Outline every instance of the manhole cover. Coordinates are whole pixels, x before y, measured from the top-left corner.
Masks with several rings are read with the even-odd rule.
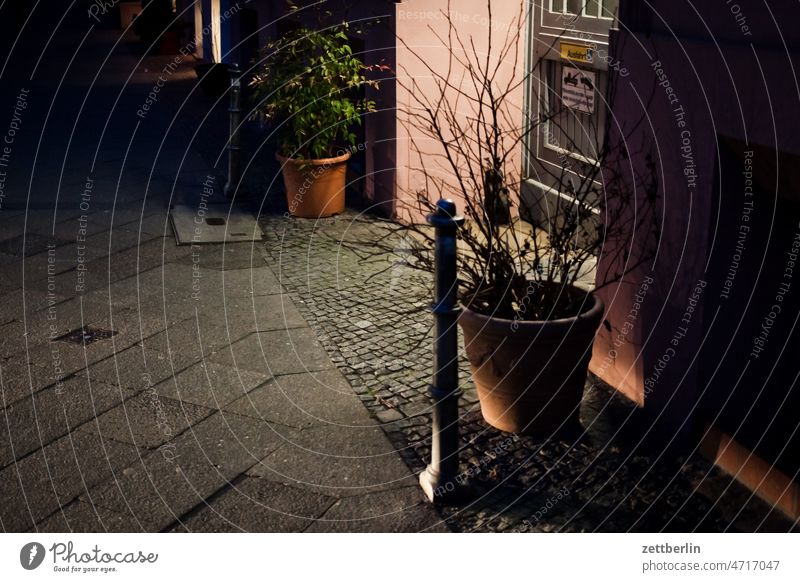
[[[95,328],[88,326],[84,326],[80,328],[69,332],[55,339],[54,341],[61,341],[74,344],[85,345],[111,338],[119,333],[115,330],[107,330]]]

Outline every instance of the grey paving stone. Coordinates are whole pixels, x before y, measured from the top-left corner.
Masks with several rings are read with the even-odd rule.
[[[126,222],[119,227],[138,233],[142,233],[142,236],[151,235],[171,237],[172,235],[168,212],[164,209],[163,211],[150,213],[146,217],[137,216],[135,208],[133,212],[125,216]]]
[[[0,441],[0,467],[6,466],[14,461],[66,434],[88,420],[121,403],[124,398],[129,397],[131,393],[100,382],[89,382],[87,376],[73,376],[59,385],[50,387],[0,410],[3,437]]]
[[[18,216],[13,222],[19,229],[18,234],[27,233],[41,235],[47,237],[52,237],[53,229],[66,222],[68,223],[82,214],[76,209],[67,209],[61,208],[55,213],[51,210],[39,210],[29,209]]]
[[[106,228],[102,231],[87,237],[85,243],[86,245],[103,251],[104,256],[137,247],[146,242],[156,239],[160,239],[161,235],[142,232],[142,233],[126,228],[114,227],[113,231]]]
[[[159,353],[144,349],[139,345],[135,345],[89,367],[88,372],[91,378],[116,386],[120,386],[131,391],[140,392],[168,378],[173,376],[173,368],[168,359],[160,357]]]
[[[171,362],[176,371],[182,370],[211,356],[214,352],[250,333],[227,326],[217,318],[207,318],[196,316],[169,327],[164,331],[144,339],[142,343],[148,351],[158,354],[159,359],[164,359]]]
[[[247,477],[242,481],[232,484],[228,490],[177,526],[173,531],[205,532],[270,532],[287,533],[303,531],[317,518],[321,516],[334,503],[335,499],[308,491],[287,486],[265,479]]]
[[[215,263],[208,265],[203,264],[203,254],[193,254],[191,262],[179,265],[181,268],[170,273],[171,289],[186,291],[195,294],[204,301],[215,299],[224,302],[237,298],[280,294],[283,290],[271,270],[264,266],[261,258],[257,257],[259,262],[244,268],[228,268],[222,269]]]
[[[155,300],[159,302],[168,302],[175,299],[191,298],[193,291],[192,264],[188,262],[164,263],[147,270],[132,275],[111,285],[109,289],[112,299],[116,303],[122,302],[126,304],[137,301]]]
[[[167,239],[157,238],[143,243],[138,246],[115,253],[110,261],[107,257],[97,258],[86,265],[85,286],[86,291],[107,287],[110,282],[115,282],[172,262],[185,260],[189,255],[189,250],[184,247],[177,247]],[[74,284],[74,278],[69,272],[56,277],[58,286],[64,285],[68,287]]]
[[[47,360],[57,351],[65,374],[73,373],[126,349],[142,341],[142,336],[151,337],[164,329],[164,324],[156,317],[143,315],[129,309],[121,309],[111,310],[106,306],[83,301],[81,306],[79,300],[75,299],[59,305],[60,309],[55,311],[56,319],[50,322],[43,312],[41,316],[32,319],[32,324],[27,330],[28,342],[39,342],[29,348],[27,357],[36,362]],[[75,343],[61,339],[49,340],[49,333],[60,337],[84,327],[85,325],[94,330],[114,332],[112,336],[87,343]]]
[[[283,289],[271,269],[263,265],[263,260],[259,259],[252,268],[236,269],[227,269],[222,272],[222,281],[226,297],[271,295],[283,293]]]
[[[112,316],[109,312],[108,305],[87,301],[79,297],[74,297],[70,299],[34,313],[27,319],[25,331],[30,342],[48,341],[52,338],[57,337],[86,325],[108,326]]]
[[[49,234],[43,235],[28,231],[15,237],[4,240],[0,242],[0,252],[19,257],[30,257],[46,251],[52,246],[57,246],[69,243],[69,240],[58,239],[53,237]]]
[[[231,244],[209,245],[195,245],[192,251],[194,255],[192,260],[197,262],[203,269],[231,270],[245,269],[265,266],[264,259],[262,255],[262,243],[235,243]],[[192,248],[190,246],[180,248]]]
[[[11,277],[21,277],[24,271],[26,284],[77,269],[79,262],[87,263],[106,255],[102,250],[86,246],[78,246],[73,242],[62,245],[50,251],[23,258],[12,267],[4,268]]]
[[[90,236],[107,230],[107,226],[101,222],[94,220],[89,220],[89,215],[81,215],[61,221],[55,227],[53,234],[56,238],[72,242],[73,243],[78,242],[85,243],[85,240],[78,241],[79,234],[83,240]],[[86,221],[82,220],[82,216],[86,216]]]
[[[290,443],[264,459],[248,471],[249,475],[265,477],[289,485],[305,488],[336,497],[364,494],[373,491],[399,488],[405,486],[416,485],[417,477],[412,475],[379,427],[347,428],[326,426],[303,429]]]
[[[197,363],[154,387],[160,395],[214,409],[222,408],[235,400],[241,398],[268,379],[266,375],[216,364],[210,361]]]
[[[247,297],[225,298],[224,302],[214,305],[203,304],[202,313],[209,318],[215,311],[220,315],[228,328],[243,333],[248,333],[306,327],[307,323],[297,310],[292,301],[287,295],[268,295]]]
[[[136,460],[139,454],[135,447],[111,441],[103,441],[94,435],[73,432],[0,472],[0,489],[3,493],[3,502],[0,506],[0,521],[5,531],[16,532],[26,531],[92,486],[117,474]]]
[[[316,521],[305,531],[319,533],[325,532],[394,533],[411,533],[415,532],[438,533],[450,532],[432,505],[427,503],[420,487],[403,487],[403,488],[366,494],[338,499],[320,520]]]
[[[6,323],[14,320],[23,321],[25,316],[29,317],[36,311],[47,308],[51,301],[57,303],[66,300],[67,296],[55,293],[50,298],[46,291],[38,291],[26,286],[25,290],[20,289],[6,294],[0,297],[0,323]]]
[[[296,374],[279,376],[261,386],[227,406],[226,410],[249,416],[300,428],[311,426],[320,426],[330,424],[343,427],[366,426],[373,426],[374,422],[364,407],[359,397],[355,395],[347,382],[337,369],[322,372]]]
[[[57,374],[55,366],[48,360],[40,360],[34,363],[25,357],[16,357],[0,363],[1,382],[0,387],[2,397],[0,401],[6,406],[10,405],[56,383],[61,377]]]
[[[221,348],[211,355],[211,361],[249,370],[275,375],[320,371],[334,367],[312,330],[305,328],[298,328],[252,334],[226,348]]]
[[[84,501],[90,497],[94,504],[123,514],[129,510],[146,531],[159,531],[169,526],[195,507],[202,506],[207,498],[222,488],[259,458],[283,445],[288,435],[273,429],[265,423],[235,415],[218,413],[198,424],[168,445],[147,455],[141,463],[128,468],[118,480],[102,484],[84,496]]]
[[[152,387],[99,416],[95,419],[80,426],[79,430],[101,435],[103,437],[147,448],[155,448],[172,439],[203,418],[211,414],[211,409],[162,397]]]
[[[25,325],[22,321],[10,321],[0,325],[0,357],[6,359],[20,352],[25,351],[26,346],[24,341]]]
[[[138,532],[142,531],[141,526],[129,512],[119,513],[91,504],[76,500],[57,511],[49,517],[36,525],[34,531],[41,533],[100,533],[104,532],[119,533]]]

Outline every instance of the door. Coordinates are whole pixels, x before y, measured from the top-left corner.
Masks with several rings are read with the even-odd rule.
[[[521,217],[538,225],[543,225],[559,205],[570,198],[579,185],[581,176],[595,176],[597,153],[604,139],[607,109],[605,101],[609,66],[608,39],[618,6],[618,0],[541,0],[534,5],[528,55],[532,74],[527,94],[527,113],[529,122],[535,125],[526,144],[525,180],[522,187]]]

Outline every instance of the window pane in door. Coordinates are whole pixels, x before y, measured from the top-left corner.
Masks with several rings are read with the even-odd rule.
[[[552,120],[548,122],[545,136],[547,145],[558,150],[566,150],[584,157],[592,159],[597,157],[597,149],[602,143],[604,135],[604,127],[605,111],[601,105],[602,101],[596,98],[595,105],[595,111],[591,114],[582,113],[564,107],[561,99],[562,91],[561,85],[563,64],[557,61],[547,61],[548,98],[545,100],[548,105],[547,115],[552,116]],[[602,93],[605,86],[606,74],[599,71],[596,74],[597,90]]]
[[[603,9],[602,16],[608,18],[612,18],[616,16],[618,10],[619,0],[603,0]]]

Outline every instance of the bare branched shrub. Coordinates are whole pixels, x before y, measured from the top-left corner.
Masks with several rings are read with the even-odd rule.
[[[433,271],[433,231],[413,220],[432,212],[439,197],[453,198],[467,218],[460,232],[459,279],[462,303],[477,312],[509,319],[546,320],[574,316],[589,306],[587,293],[576,284],[594,269],[600,255],[607,255],[601,264],[610,266],[596,278],[597,287],[613,283],[646,261],[660,234],[655,209],[658,186],[653,159],[648,155],[647,176],[622,176],[619,170],[630,156],[624,135],[614,128],[611,114],[601,124],[583,123],[581,144],[570,138],[558,148],[563,152],[556,170],[543,168],[552,195],[523,203],[524,157],[529,155],[539,133],[557,130],[565,117],[578,114],[566,109],[558,96],[539,94],[541,115],[526,115],[522,104],[514,101],[527,84],[545,74],[543,57],[526,68],[521,58],[527,3],[522,3],[517,17],[505,27],[495,26],[491,1],[486,1],[489,25],[485,27],[486,38],[480,42],[460,31],[459,22],[453,18],[450,5],[440,21],[428,27],[449,54],[446,67],[433,66],[413,47],[400,39],[400,44],[416,61],[398,76],[398,84],[410,95],[411,105],[399,111],[411,134],[411,148],[421,181],[399,202],[398,215],[404,221],[395,228],[414,240],[411,267]],[[602,99],[611,102],[615,91],[613,76]],[[431,141],[439,146],[432,152]]]

